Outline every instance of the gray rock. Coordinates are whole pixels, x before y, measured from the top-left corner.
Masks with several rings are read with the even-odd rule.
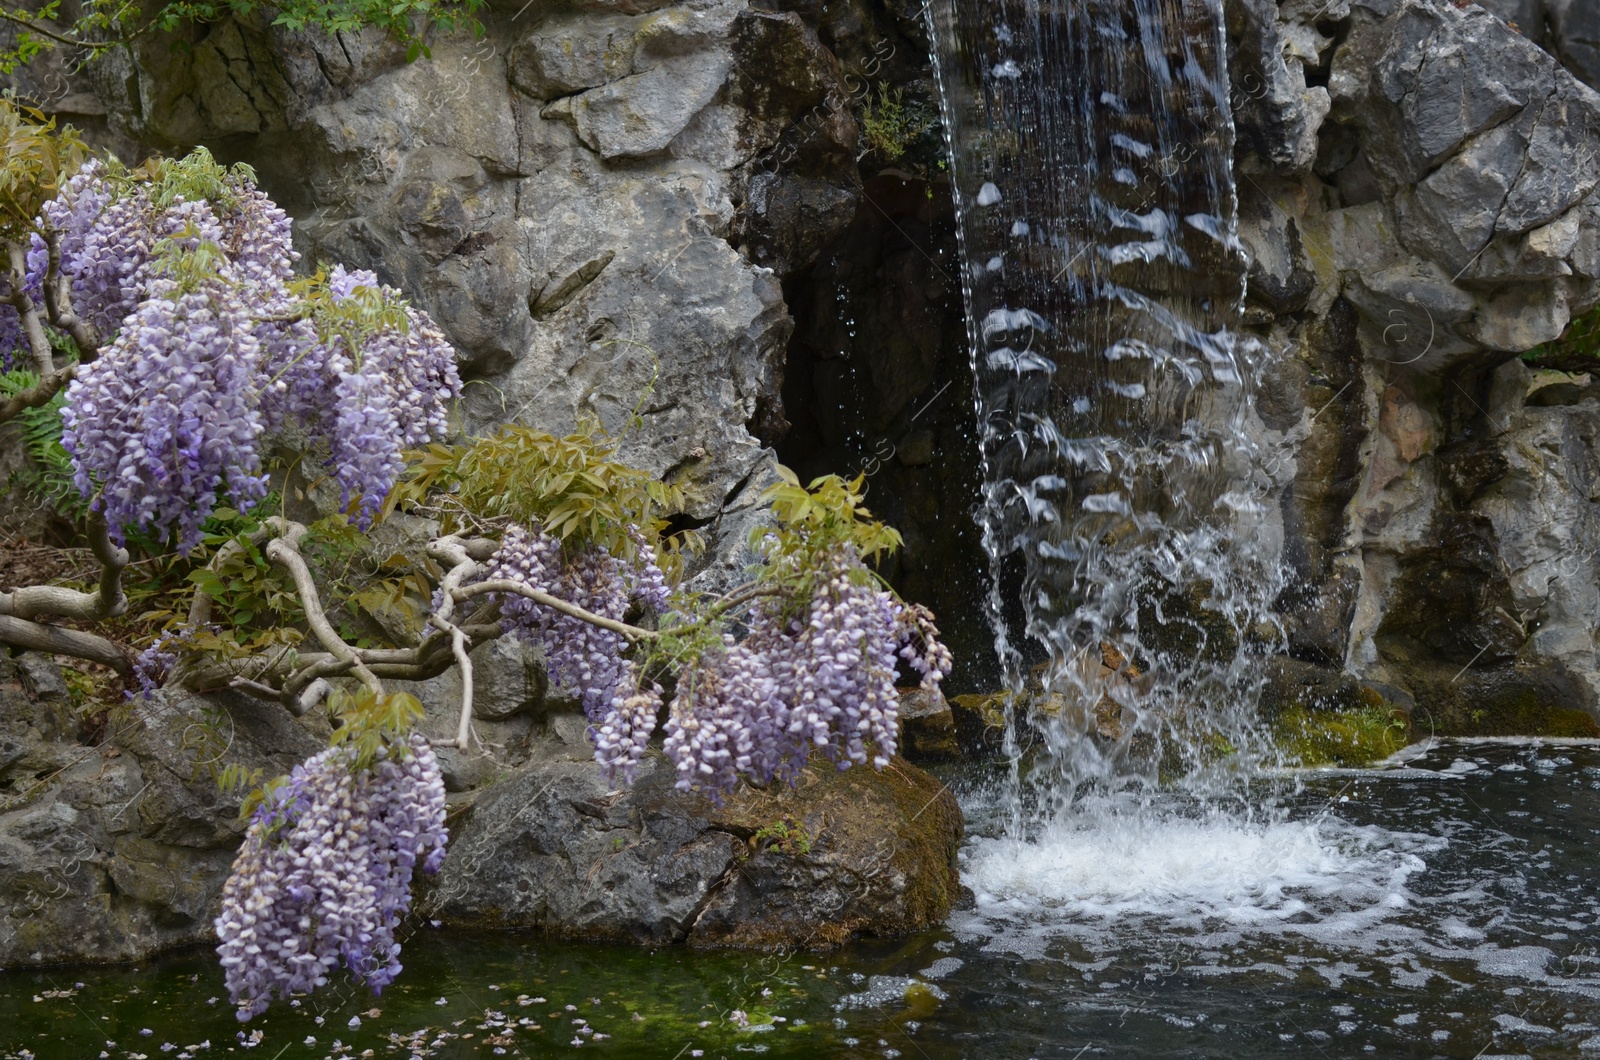
[[[826,763],[806,772],[795,792],[779,785],[771,793],[743,790],[721,808],[674,790],[675,775],[666,760],[651,754],[642,763],[633,786],[608,792],[594,763],[542,759],[483,794],[460,825],[440,874],[419,900],[425,914],[455,924],[539,929],[561,937],[646,942],[827,948],[859,932],[895,935],[942,920],[957,889],[952,863],[961,825],[951,797],[931,778],[901,761],[880,774],[870,769],[835,770]],[[909,802],[929,807],[917,820],[896,808]]]
[[[67,734],[17,730],[19,724],[51,717],[50,701],[32,701],[18,679],[24,670],[36,675],[52,667],[38,658],[16,663],[0,659],[0,750],[0,810],[0,968],[78,961],[131,960],[210,938],[221,892],[244,827],[237,821],[240,793],[220,790],[216,776],[230,764],[257,770],[265,777],[281,774],[325,744],[326,730],[316,733],[314,720],[297,722],[280,708],[230,696],[202,700],[171,692],[138,704],[124,720],[113,721],[108,742],[90,746]],[[22,755],[6,762],[23,736]],[[25,777],[10,770],[19,764],[31,770]]]
[[[514,86],[536,99],[552,100],[621,79],[633,71],[636,32],[642,19],[636,17],[565,13],[548,18],[512,49],[508,73]]]
[[[1600,9],[1586,0],[1547,0],[1550,26],[1550,45],[1569,70],[1591,87],[1600,88]]]
[[[1532,41],[1543,44],[1547,17],[1547,0],[1477,0],[1479,5],[1492,13]]]

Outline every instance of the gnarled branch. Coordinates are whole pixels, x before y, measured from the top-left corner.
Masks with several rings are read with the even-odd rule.
[[[107,665],[124,677],[132,675],[132,665],[120,647],[108,639],[92,633],[39,623],[7,615],[0,615],[0,642],[27,649],[78,658]]]
[[[268,543],[265,553],[268,559],[286,569],[295,583],[309,626],[328,653],[347,665],[373,693],[382,695],[383,684],[367,667],[355,650],[341,638],[328,619],[311,573],[299,551],[299,540],[307,530],[302,524],[290,522],[283,527],[283,533]]]
[[[77,375],[77,365],[70,365],[60,369],[56,369],[41,377],[38,383],[0,401],[0,424],[7,422],[27,409],[45,406]]]
[[[8,593],[0,592],[0,614],[23,619],[32,619],[45,614],[89,621],[97,621],[120,615],[126,610],[127,602],[121,586],[121,576],[129,561],[127,550],[117,547],[110,541],[108,528],[98,513],[90,517],[89,534],[91,549],[103,568],[97,592],[84,592],[60,586],[26,586]]]

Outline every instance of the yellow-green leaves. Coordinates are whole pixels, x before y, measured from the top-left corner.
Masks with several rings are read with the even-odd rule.
[[[70,126],[57,132],[54,119],[48,119],[39,111],[0,96],[0,239],[23,242],[35,229],[35,221],[43,205],[57,194],[61,185],[82,167],[90,152]]]
[[[779,553],[797,550],[824,550],[842,544],[850,544],[865,561],[896,551],[903,543],[899,532],[875,519],[864,504],[865,475],[847,481],[836,475],[821,476],[803,487],[792,470],[780,465],[777,470],[782,481],[769,488],[763,496],[771,505],[780,525],[776,534]],[[752,531],[751,548],[757,550],[771,532],[764,527]]]
[[[359,362],[360,353],[368,338],[382,331],[397,331],[404,335],[409,331],[408,302],[391,289],[364,285],[355,286],[346,297],[335,299],[328,283],[329,275],[327,267],[322,265],[312,276],[290,282],[290,292],[296,303],[315,327],[325,343],[340,338],[348,355]]]
[[[636,547],[626,528],[635,526],[652,542],[665,525],[663,516],[682,509],[683,499],[680,489],[657,480],[647,472],[613,460],[618,443],[593,422],[585,422],[572,434],[560,438],[521,425],[504,425],[496,434],[459,447],[431,446],[418,454],[411,473],[390,499],[389,507],[401,500],[420,501],[432,490],[448,492],[467,516],[487,521],[506,520],[526,525],[536,524],[571,547],[599,545],[618,557],[633,557]],[[665,570],[679,542],[668,541],[661,557]]]
[[[383,752],[388,755],[403,755],[410,752],[406,740],[414,725],[423,718],[424,710],[416,696],[403,692],[380,694],[364,687],[352,692],[334,690],[327,699],[329,713],[341,723],[331,741],[333,746],[350,745],[355,748],[354,769],[369,769]]]

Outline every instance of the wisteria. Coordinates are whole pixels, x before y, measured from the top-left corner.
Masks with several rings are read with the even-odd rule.
[[[828,575],[798,616],[788,613],[792,603],[781,600],[755,610],[748,635],[737,643],[726,637],[722,650],[708,652],[681,674],[666,726],[665,750],[676,766],[680,790],[700,789],[717,798],[745,774],[759,783],[792,775],[815,751],[844,767],[870,761],[881,769],[897,749],[897,655],[923,676],[924,684],[937,685],[951,663],[926,612],[914,612],[877,585],[847,545],[830,558]]]
[[[726,632],[680,670],[665,730],[665,751],[678,772],[678,788],[722,796],[744,775],[760,783],[792,776],[814,751],[839,764],[886,764],[897,747],[897,667],[901,659],[933,688],[951,664],[927,610],[908,606],[877,585],[852,548],[845,544],[832,551],[815,593],[798,608],[786,595],[768,599],[751,610],[743,639]],[[630,780],[656,728],[662,693],[626,655],[631,645],[623,635],[519,596],[507,595],[500,605],[505,628],[542,648],[553,678],[577,690],[590,719],[597,760],[609,776]],[[572,552],[544,531],[512,525],[483,573],[486,578],[513,581],[572,603],[602,618],[619,621],[633,601],[644,598],[656,609],[665,604],[665,587],[651,547],[637,535],[635,567],[592,545]]]
[[[283,997],[321,987],[341,964],[377,993],[401,971],[395,926],[410,906],[412,877],[417,866],[430,875],[438,870],[446,851],[445,794],[437,759],[424,738],[414,733],[403,744],[383,746],[372,766],[360,769],[352,742],[332,747],[297,767],[286,782],[269,792],[255,812],[222,897],[222,911],[216,922],[227,986],[243,1021],[265,1010],[274,995]]]
[[[130,529],[173,535],[184,552],[198,543],[202,523],[223,498],[243,512],[265,491],[260,452],[264,435],[287,432],[322,453],[347,505],[357,503],[356,522],[368,526],[403,467],[402,451],[445,434],[450,401],[461,393],[454,352],[438,326],[367,272],[333,269],[323,301],[296,286],[290,220],[241,170],[224,171],[200,153],[144,179],[109,172],[106,164],[92,160],[42,208],[39,226],[58,244],[60,275],[68,280],[74,306],[107,343],[99,358],[85,366],[69,390],[64,443],[74,462],[75,481],[121,542]],[[46,239],[35,235],[28,257],[28,294],[37,300],[50,264]],[[0,310],[0,345],[17,348],[23,339],[15,308]],[[378,311],[341,313],[341,306],[360,288],[368,289]]]
[[[596,757],[609,782],[631,783],[657,725],[658,716],[662,703],[662,688],[656,683],[638,681],[632,662],[625,662],[609,708],[591,731]]]
[[[589,545],[568,556],[560,541],[538,528],[529,529],[514,525],[508,529],[484,573],[489,579],[508,579],[567,601],[601,617],[620,622],[634,599],[644,600],[656,608],[665,602],[665,583],[649,546],[638,549],[631,567],[599,546]],[[619,691],[625,698],[636,691],[623,683],[626,640],[621,634],[546,607],[524,597],[508,596],[501,605],[506,630],[543,650],[551,678],[579,692],[583,708],[592,721],[599,721],[612,710]]]
[[[202,525],[222,495],[243,511],[266,493],[258,445],[263,425],[252,389],[260,348],[234,286],[218,279],[186,292],[173,281],[154,281],[148,296],[97,360],[85,366],[68,389],[62,443],[73,457],[76,485],[101,509],[114,541],[122,542],[128,529],[139,528],[160,535],[172,530],[184,551],[199,543]]]

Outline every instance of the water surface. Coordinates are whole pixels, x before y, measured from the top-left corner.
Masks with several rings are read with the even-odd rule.
[[[974,834],[962,855],[975,900],[941,931],[902,942],[860,945],[829,955],[755,956],[560,944],[506,935],[470,935],[418,926],[407,941],[405,974],[379,999],[348,987],[273,1010],[238,1034],[213,957],[205,950],[130,968],[37,970],[0,975],[0,1057],[200,1057],[249,1052],[262,1058],[543,1056],[581,1050],[621,1057],[1024,1057],[1600,1057],[1600,745],[1440,741],[1401,769],[1311,774],[1300,792],[1202,821],[1177,802],[1131,817],[1095,807],[1095,829],[1068,821],[1032,842],[1005,839],[985,794],[993,778],[968,772],[956,777]]]

